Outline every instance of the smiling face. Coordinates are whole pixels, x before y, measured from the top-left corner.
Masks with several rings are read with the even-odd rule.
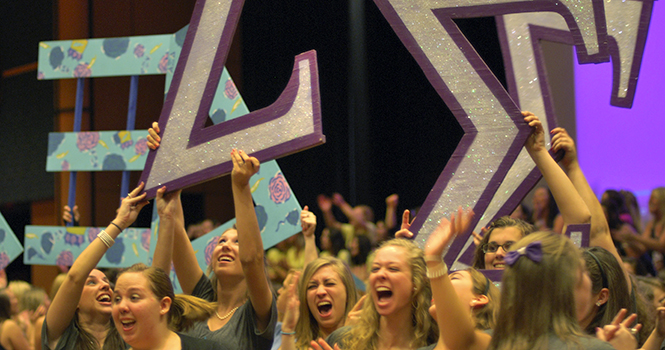
[[[167,328],[167,316],[172,300],[166,296],[159,301],[150,288],[148,279],[140,272],[128,272],[120,275],[117,281],[113,297],[112,315],[117,329],[124,341],[134,348],[144,347],[161,334],[160,332]]]
[[[109,282],[105,274],[95,268],[90,273],[86,281],[79,300],[78,308],[80,312],[87,313],[99,313],[110,314],[112,305],[111,301],[112,293]]]
[[[217,276],[226,276],[231,274],[236,275],[243,275],[242,266],[239,260],[238,239],[238,234],[236,229],[229,229],[220,236],[218,243],[213,252],[214,270]]]
[[[314,273],[307,283],[306,292],[307,302],[310,312],[316,320],[324,334],[328,334],[335,330],[344,324],[347,298],[347,292],[342,280],[337,272],[335,272],[332,266],[328,265],[321,268]]]
[[[372,263],[369,279],[370,293],[376,309],[381,316],[388,316],[398,312],[410,311],[413,290],[412,273],[405,248],[389,245],[378,250]]]
[[[487,251],[484,256],[485,265],[485,269],[492,270],[503,270],[505,266],[504,258],[507,250],[503,248],[506,243],[510,245],[520,240],[523,236],[522,232],[517,227],[508,227],[496,228],[492,231],[487,245],[491,247],[493,246],[502,245],[494,252]]]

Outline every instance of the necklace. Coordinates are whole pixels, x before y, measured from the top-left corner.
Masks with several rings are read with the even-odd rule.
[[[224,316],[220,316],[217,310],[215,312],[217,318],[221,320],[224,320],[231,316],[239,307],[240,305],[234,308],[229,312],[225,315]]]

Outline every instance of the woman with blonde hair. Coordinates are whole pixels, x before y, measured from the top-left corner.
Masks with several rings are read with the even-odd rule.
[[[191,327],[195,321],[207,319],[215,311],[215,305],[198,298],[186,295],[175,295],[172,284],[167,274],[161,268],[149,267],[139,262],[119,273],[113,296],[113,304],[112,313],[116,328],[125,342],[135,349],[163,349],[184,350],[189,349],[216,350],[227,349],[214,342],[191,337],[177,332]]]
[[[369,296],[365,301],[358,320],[353,327],[342,327],[331,334],[326,341],[320,340],[318,344],[312,342],[312,346],[316,349],[336,344],[345,349],[373,349],[380,350],[392,348],[405,348],[414,349],[437,342],[438,337],[436,324],[428,311],[432,295],[425,271],[426,269],[423,251],[414,242],[399,238],[383,242],[380,246],[370,257],[370,274],[367,289]]]
[[[302,302],[294,303],[288,303],[292,310],[287,310],[287,314],[295,312],[300,317],[285,317],[285,321],[282,325],[282,350],[299,349],[307,349],[312,341],[321,338],[325,338],[333,332],[344,325],[348,314],[357,302],[357,293],[354,280],[348,266],[338,259],[333,257],[320,257],[306,265],[298,284],[297,299]],[[293,310],[296,306],[300,310]]]

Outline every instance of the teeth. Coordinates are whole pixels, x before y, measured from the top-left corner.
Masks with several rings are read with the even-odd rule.
[[[222,261],[227,262],[231,262],[234,260],[230,257],[226,256],[221,256],[221,257],[217,260],[221,262]]]
[[[375,290],[378,292],[389,292],[390,290],[388,288],[384,287],[379,287]]]
[[[134,321],[127,320],[124,320],[120,322],[125,325],[134,323]]]
[[[111,300],[110,296],[106,295],[104,295],[98,298],[98,300],[102,302],[110,302]]]
[[[316,305],[318,306],[333,305],[328,301],[323,301],[319,303]]]

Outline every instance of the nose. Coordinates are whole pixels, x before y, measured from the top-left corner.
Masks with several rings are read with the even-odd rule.
[[[497,249],[496,254],[496,256],[499,257],[503,258],[505,256],[506,252],[506,251],[503,246],[501,246]]]
[[[316,292],[317,296],[324,296],[328,293],[327,292],[324,285],[322,284],[317,287]]]

